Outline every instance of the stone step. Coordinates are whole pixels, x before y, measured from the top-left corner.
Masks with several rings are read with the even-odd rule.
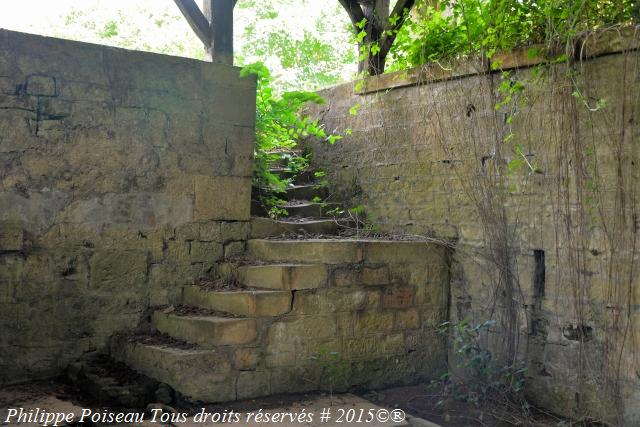
[[[327,235],[335,235],[342,227],[351,226],[350,222],[345,219],[310,219],[294,221],[295,220],[274,220],[270,218],[258,217],[251,217],[251,238],[257,238],[274,237],[293,234],[298,235],[316,234]]]
[[[312,184],[299,185],[295,185],[287,188],[286,195],[288,200],[312,200],[316,197],[320,197],[321,199],[325,199],[328,195],[328,190],[326,186],[318,186],[312,183]]]
[[[126,337],[117,337],[112,340],[111,347],[111,355],[114,359],[124,363],[136,371],[168,385],[177,391],[193,400],[213,403],[230,401],[236,399],[235,380],[233,376],[231,363],[225,356],[216,350],[197,348],[184,348],[161,344],[147,344],[137,341],[133,341]]]
[[[239,267],[237,271],[239,280],[245,285],[250,287],[270,289],[285,290],[315,289],[326,286],[328,279],[328,273],[327,266],[322,264],[296,265],[298,264],[280,264],[276,265],[266,265],[244,266]]]
[[[297,173],[285,167],[276,167],[270,169],[270,172],[278,176],[282,179],[290,179],[294,177],[293,184],[298,185],[304,185],[312,183],[315,179],[315,175],[313,171],[307,170],[302,171]]]
[[[157,311],[152,316],[152,325],[160,332],[175,338],[207,348],[226,345],[237,345],[249,343],[257,338],[257,329],[256,320],[252,318],[242,318],[193,315],[179,315]]]
[[[331,203],[330,204],[316,203],[305,200],[294,200],[280,206],[288,212],[289,217],[314,218],[320,218],[332,216],[342,216],[340,215],[329,215],[329,213],[337,208],[340,208],[340,205]]]
[[[281,240],[253,239],[248,241],[247,248],[248,254],[261,261],[286,262],[312,264],[320,263],[327,264],[360,263],[364,259],[363,254],[364,252],[362,242],[353,240],[323,239],[291,240]]]
[[[182,298],[184,304],[198,307],[206,309],[216,310],[243,316],[256,317],[273,317],[288,313],[291,309],[292,294],[288,291],[274,291],[252,290],[228,291],[213,291],[194,285],[184,287]]]

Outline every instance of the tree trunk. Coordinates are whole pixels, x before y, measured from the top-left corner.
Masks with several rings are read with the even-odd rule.
[[[350,17],[355,34],[359,35],[363,30],[366,35],[359,44],[359,52],[366,56],[358,63],[358,71],[372,76],[382,74],[385,68],[387,56],[397,33],[406,18],[406,12],[412,9],[416,0],[398,0],[390,13],[390,0],[338,0]],[[390,22],[390,15],[398,18]],[[365,22],[364,28],[360,23]]]
[[[389,14],[390,0],[377,0],[362,4],[362,9],[367,22],[365,28],[367,35],[359,47],[360,52],[367,51],[367,57],[359,63],[359,72],[364,72],[372,76],[384,73],[386,53],[380,51],[374,54],[371,53],[371,47],[380,42],[384,29],[388,22],[389,18]]]

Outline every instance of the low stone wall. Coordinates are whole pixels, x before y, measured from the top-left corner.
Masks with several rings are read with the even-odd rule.
[[[103,351],[111,334],[136,327],[149,306],[170,302],[182,285],[205,273],[221,257],[242,252],[248,231],[255,111],[255,79],[239,79],[239,69],[210,63],[42,37],[0,30],[0,331],[0,384],[56,375],[73,359],[91,352]]]
[[[327,129],[347,133],[335,146],[311,141],[314,165],[326,172],[337,199],[350,199],[353,206],[362,204],[373,227],[382,232],[420,234],[458,241],[452,269],[451,321],[466,319],[476,324],[491,319],[498,321],[482,339],[499,356],[523,360],[527,368],[527,394],[534,403],[562,414],[612,420],[628,426],[640,421],[640,305],[636,243],[638,202],[638,144],[640,140],[640,61],[637,32],[632,31],[627,39],[614,32],[588,38],[580,51],[586,56],[571,65],[553,65],[521,55],[502,57],[507,72],[490,72],[488,64],[469,62],[452,71],[435,66],[337,87],[322,92],[328,103],[314,110]]]
[[[192,345],[182,346],[167,341],[154,345],[139,337],[123,336],[114,340],[112,356],[139,371],[169,385],[189,400],[207,402],[219,402],[278,394],[317,391],[344,391],[357,387],[370,389],[403,384],[412,384],[440,377],[447,369],[447,337],[439,327],[448,317],[450,249],[439,244],[421,241],[389,241],[346,239],[303,239],[297,240],[258,239],[248,241],[248,254],[255,261],[251,264],[221,263],[218,270],[222,277],[232,277],[254,289],[221,291],[195,285],[184,288],[183,303],[190,306],[223,311],[243,317],[220,318],[201,316],[182,316],[164,308],[154,313],[152,322],[157,330]]]
[[[449,250],[443,246],[421,242],[405,242],[363,241],[357,243],[363,255],[360,261],[350,264],[346,256],[342,263],[331,265],[327,273],[317,274],[316,289],[293,291],[291,312],[262,326],[263,335],[261,352],[264,356],[253,372],[241,373],[237,391],[239,398],[253,397],[258,390],[260,394],[318,390],[346,390],[354,386],[374,388],[403,384],[411,384],[436,378],[446,371],[447,361],[446,338],[438,328],[448,317],[449,263]],[[327,252],[346,253],[339,241],[331,251],[331,242]]]

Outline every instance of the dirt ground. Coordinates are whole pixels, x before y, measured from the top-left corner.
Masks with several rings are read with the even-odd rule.
[[[388,407],[403,409],[407,413],[431,421],[444,427],[499,427],[522,426],[548,427],[569,425],[561,418],[540,411],[534,408],[530,408],[528,417],[523,416],[516,408],[495,402],[484,402],[480,405],[444,397],[442,391],[422,385],[398,387],[366,393],[365,396],[374,403],[378,403]]]
[[[524,419],[517,415],[512,409],[486,403],[480,406],[465,402],[442,398],[442,394],[424,386],[406,386],[358,393],[359,396],[379,406],[393,409],[398,408],[403,410],[409,415],[424,419],[444,427],[488,426],[492,427],[515,426],[542,426],[547,427],[565,425],[562,419],[533,411],[530,418]],[[49,381],[4,388],[0,393],[0,425],[16,425],[4,422],[9,407],[22,407],[26,408],[45,407],[52,411],[79,412],[82,408],[105,409],[80,394],[71,386],[61,381]],[[266,398],[220,404],[191,406],[185,403],[174,405],[177,411],[193,414],[205,407],[208,412],[221,412],[225,411],[246,412],[261,408],[265,410],[289,408],[300,406],[304,407],[306,402],[317,400],[341,401],[341,395],[329,396],[322,394],[298,394],[273,396]],[[40,424],[19,424],[23,426],[35,426]],[[122,408],[109,408],[113,410],[125,410]]]

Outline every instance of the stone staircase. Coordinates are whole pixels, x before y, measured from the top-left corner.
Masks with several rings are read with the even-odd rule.
[[[342,210],[343,206],[338,203],[326,201],[330,196],[326,185],[322,185],[317,179],[313,169],[309,169],[296,173],[288,167],[289,160],[283,158],[271,168],[271,172],[283,179],[289,179],[290,183],[284,192],[277,195],[285,202],[277,206],[289,213],[284,222],[289,222],[293,219],[298,222],[302,222],[306,219],[318,218],[333,219],[343,217],[335,210]],[[252,204],[252,215],[266,217],[268,213],[259,200],[259,191],[254,188]],[[293,151],[293,156],[301,156],[301,153]]]
[[[219,263],[216,271],[219,280],[232,285],[221,287],[185,284],[175,306],[157,308],[151,316],[152,330],[147,334],[114,338],[111,348],[112,357],[139,372],[169,386],[192,401],[219,402],[285,393],[327,389],[345,389],[351,386],[376,387],[403,382],[412,382],[434,375],[446,362],[446,352],[443,341],[429,324],[445,320],[448,289],[447,252],[445,248],[424,242],[406,242],[332,239],[266,239],[266,235],[277,235],[284,229],[330,230],[336,223],[318,220],[309,224],[294,225],[256,217],[252,222],[252,238],[247,243],[246,255],[241,261]],[[339,378],[327,372],[342,372]]]
[[[284,196],[289,217],[281,220],[253,216],[244,256],[234,260],[225,260],[216,264],[213,280],[197,284],[185,283],[173,305],[155,308],[150,316],[150,329],[143,334],[113,338],[110,356],[139,372],[169,386],[187,399],[206,402],[221,402],[283,393],[346,389],[353,386],[372,388],[416,381],[436,375],[446,364],[446,348],[433,326],[446,320],[448,295],[448,253],[446,248],[432,243],[325,238],[338,234],[345,220],[322,217],[332,206],[315,202],[314,198],[327,198],[327,190],[313,181],[315,174],[306,172],[297,176]],[[277,173],[288,174],[286,167],[278,165]],[[254,204],[254,213],[265,214]]]

